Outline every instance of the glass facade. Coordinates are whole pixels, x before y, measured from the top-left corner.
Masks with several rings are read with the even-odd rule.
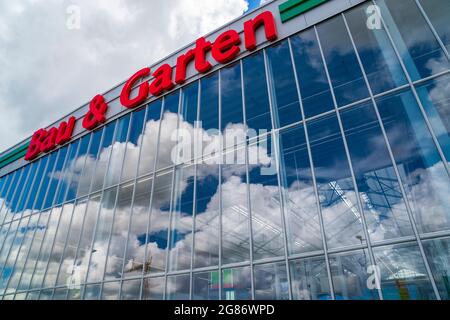
[[[0,299],[171,299],[225,299],[450,299],[450,60],[449,5],[447,0],[378,0],[364,3],[243,58],[111,122],[24,167],[0,177]],[[173,162],[173,153],[181,148],[173,132],[201,138],[201,142],[183,149],[183,160]],[[367,29],[367,5],[378,4],[382,19],[380,29]],[[229,129],[240,132],[250,128],[256,135],[229,140]]]

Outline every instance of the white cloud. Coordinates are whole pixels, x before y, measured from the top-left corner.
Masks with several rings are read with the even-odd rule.
[[[46,126],[86,102],[96,94],[104,91],[124,80],[137,69],[150,64],[232,19],[241,15],[248,7],[247,0],[168,0],[164,1],[150,0],[59,0],[16,0],[8,2],[4,1],[0,3],[0,103],[0,150],[3,150],[32,134],[37,128]],[[81,30],[70,30],[66,28],[67,15],[66,10],[69,5],[78,5],[81,10]]]

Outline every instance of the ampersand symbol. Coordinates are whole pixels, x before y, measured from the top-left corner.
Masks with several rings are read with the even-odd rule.
[[[100,124],[105,122],[106,120],[105,116],[108,106],[105,102],[104,96],[100,95],[96,95],[92,100],[90,104],[89,109],[83,120],[82,125],[85,129],[91,130]]]

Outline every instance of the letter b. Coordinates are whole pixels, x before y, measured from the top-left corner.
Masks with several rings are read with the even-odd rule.
[[[42,143],[45,139],[48,134],[46,130],[44,129],[40,129],[33,134],[28,150],[25,156],[25,160],[28,161],[32,160],[38,156],[41,152],[41,147]]]

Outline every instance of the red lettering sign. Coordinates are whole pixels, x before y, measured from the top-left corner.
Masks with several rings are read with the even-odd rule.
[[[36,131],[33,135],[27,152],[25,156],[25,160],[30,161],[36,158],[39,154],[50,151],[56,147],[56,145],[62,145],[70,140],[72,136],[76,120],[76,117],[72,117],[66,122],[62,122],[58,128],[54,127],[48,130],[42,129]]]
[[[106,121],[105,115],[108,108],[107,104],[106,104],[103,95],[98,95],[93,98],[90,104],[89,109],[83,120],[82,125],[85,129],[91,130],[100,124]]]
[[[132,89],[135,83],[140,79],[149,76],[151,71],[150,68],[143,68],[134,74],[127,82],[122,90],[120,97],[120,101],[123,106],[130,109],[133,109],[147,99],[149,88],[148,82],[144,82],[140,85],[139,90],[138,96],[132,99],[130,97]]]
[[[166,64],[162,65],[151,74],[150,68],[144,68],[135,73],[125,84],[120,95],[120,102],[123,107],[130,109],[136,108],[147,100],[149,95],[158,96],[173,89],[176,84],[183,84],[186,80],[188,67],[192,62],[198,73],[207,73],[214,66],[207,60],[208,52],[218,63],[223,64],[233,61],[239,54],[242,41],[238,32],[234,30],[228,30],[219,35],[213,44],[202,37],[196,41],[195,47],[177,58],[176,67]],[[29,161],[35,159],[39,154],[50,151],[58,145],[62,145],[71,140],[76,120],[74,116],[66,122],[62,122],[58,128],[40,129],[33,134],[25,159]],[[250,51],[256,50],[257,45],[256,34],[258,29],[263,27],[267,41],[275,41],[278,36],[274,17],[271,12],[267,11],[258,15],[254,18],[244,23],[244,34],[245,48]],[[83,118],[82,126],[87,130],[91,130],[106,121],[106,114],[108,107],[103,96],[97,94],[90,103],[89,110]],[[131,97],[135,85],[142,79],[150,76],[154,76],[151,82],[143,81],[139,86],[137,96]],[[173,76],[175,67],[175,79]]]

